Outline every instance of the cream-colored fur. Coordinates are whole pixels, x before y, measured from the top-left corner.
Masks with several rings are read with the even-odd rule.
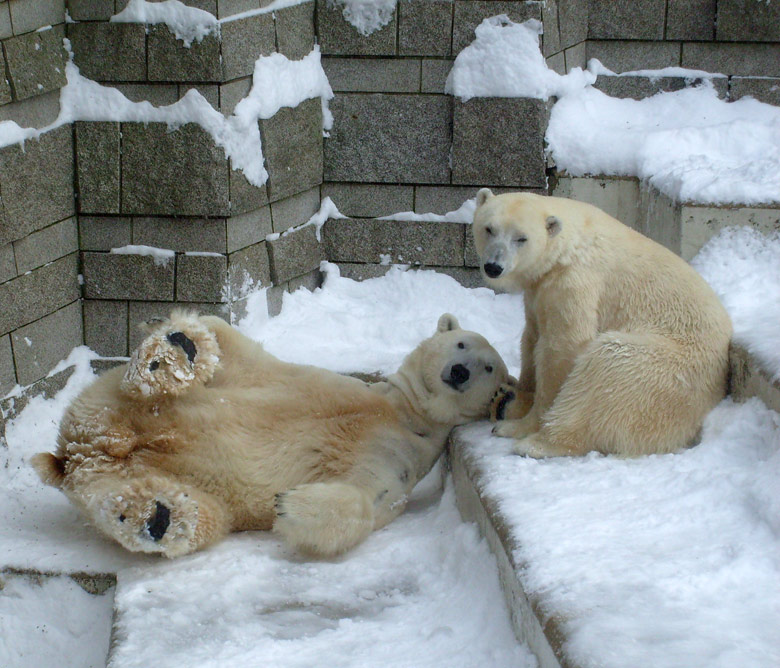
[[[436,333],[408,356],[397,373],[384,382],[370,384],[322,369],[282,362],[220,319],[174,312],[169,320],[155,323],[128,363],[105,373],[74,400],[61,422],[56,454],[41,453],[33,461],[43,481],[60,488],[100,530],[130,550],[161,553],[171,558],[197,550],[231,531],[274,528],[293,547],[315,554],[332,555],[348,549],[404,511],[407,495],[438,459],[452,426],[487,416],[491,398],[508,377],[503,361],[482,336],[460,329],[453,315],[442,315]]]
[[[486,283],[498,290],[524,293],[526,324],[521,341],[522,367],[517,386],[501,388],[493,407],[493,418],[501,418],[493,432],[516,440],[517,453],[537,457],[583,454],[591,450],[628,456],[677,451],[693,441],[707,412],[725,395],[729,344],[732,330],[729,317],[713,291],[688,264],[668,250],[617,221],[594,206],[572,200],[521,193],[497,195],[484,188],[478,193],[473,232]]]

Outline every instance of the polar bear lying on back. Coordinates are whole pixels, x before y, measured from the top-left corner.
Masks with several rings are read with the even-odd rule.
[[[727,380],[728,348],[732,330],[729,316],[707,283],[682,259],[591,205],[571,200],[520,193],[496,195],[484,188],[478,194],[473,229],[475,244],[488,285],[501,290],[524,293],[526,324],[521,343],[522,367],[517,388],[504,388],[495,404],[494,417],[505,418],[493,430],[499,435],[516,439],[516,452],[535,457],[583,454],[592,450],[626,456],[670,452],[683,448],[694,439],[707,412],[724,396]]]
[[[216,541],[230,531],[273,528],[297,549],[321,555],[335,555],[353,546],[403,512],[408,494],[439,457],[452,426],[487,416],[492,397],[508,376],[503,360],[481,335],[460,329],[454,316],[443,314],[434,335],[420,344],[386,382],[370,384],[322,369],[282,362],[220,319],[174,312],[170,319],[156,324],[127,363],[104,374],[73,401],[60,424],[57,452],[37,454],[33,462],[42,480],[61,489],[99,529],[131,551],[157,552],[169,557],[186,554]]]

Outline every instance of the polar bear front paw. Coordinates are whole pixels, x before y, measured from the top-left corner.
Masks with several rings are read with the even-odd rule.
[[[175,557],[193,551],[196,525],[198,520],[198,508],[196,503],[186,495],[180,495],[173,501],[167,498],[144,498],[132,489],[127,489],[120,495],[107,498],[101,509],[99,525],[102,530],[129,550],[151,553],[158,553],[168,557]]]
[[[533,393],[520,391],[516,386],[510,383],[505,383],[500,386],[492,399],[490,411],[490,421],[495,422],[506,420],[517,420],[525,416],[529,411],[533,405]]]
[[[220,351],[215,334],[201,322],[197,316],[175,311],[170,319],[155,321],[149,334],[134,351],[129,362],[121,387],[125,393],[142,398],[157,398],[163,396],[177,396],[193,385],[206,383],[211,379],[219,362]]]

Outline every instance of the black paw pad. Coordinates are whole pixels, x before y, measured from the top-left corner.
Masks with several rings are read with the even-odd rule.
[[[503,420],[505,416],[506,408],[508,403],[515,399],[516,395],[514,391],[507,391],[504,395],[499,402],[496,408],[496,420]]]
[[[186,354],[189,362],[192,363],[197,353],[197,349],[193,341],[182,332],[174,332],[167,335],[168,341],[172,344],[181,347]]]
[[[170,510],[160,502],[156,502],[156,506],[154,515],[147,523],[146,529],[150,536],[154,541],[158,541],[162,539],[166,532],[170,524]]]

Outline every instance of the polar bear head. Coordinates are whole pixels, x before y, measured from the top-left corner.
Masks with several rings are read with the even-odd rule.
[[[390,382],[404,388],[417,409],[435,422],[452,426],[487,417],[491,400],[501,384],[507,381],[508,374],[506,366],[496,350],[478,333],[461,329],[457,320],[453,315],[446,313],[439,318],[436,331],[433,336],[423,341],[404,361],[397,374],[390,378]]]
[[[567,229],[559,216],[554,213],[556,199],[528,193],[514,193],[495,195],[486,187],[478,191],[472,232],[477,252],[480,258],[480,267],[487,284],[498,290],[515,292],[523,289],[543,275],[554,265],[566,243]]]

